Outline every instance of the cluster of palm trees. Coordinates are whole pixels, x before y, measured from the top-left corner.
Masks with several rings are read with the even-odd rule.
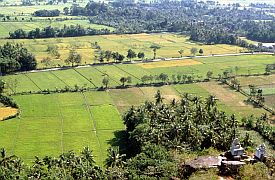
[[[147,102],[143,105],[135,108],[133,107],[124,115],[124,122],[127,128],[127,131],[130,135],[130,141],[134,144],[138,144],[140,149],[143,145],[141,144],[152,143],[175,149],[188,147],[193,150],[198,150],[206,148],[213,147],[224,150],[229,147],[236,133],[236,119],[233,114],[230,118],[223,112],[219,111],[216,104],[217,100],[213,95],[205,99],[187,94],[184,95],[180,101],[173,100],[170,104],[163,103],[163,99],[159,91],[155,96],[156,102]]]
[[[62,154],[57,158],[47,156],[42,159],[36,157],[34,163],[30,166],[25,165],[21,159],[15,156],[7,156],[5,149],[1,149],[0,166],[0,178],[3,179],[88,179],[105,179],[104,171],[100,167],[95,164],[94,158],[91,150],[86,146],[79,155],[71,151],[66,153]]]

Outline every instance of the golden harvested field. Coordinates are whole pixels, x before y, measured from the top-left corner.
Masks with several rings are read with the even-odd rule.
[[[14,108],[8,107],[0,107],[0,121],[1,121],[5,118],[16,114],[18,110]]]
[[[154,68],[172,67],[185,66],[189,66],[201,64],[203,63],[194,60],[188,59],[184,60],[179,60],[167,61],[155,62],[149,63],[145,63],[137,64],[143,68],[149,69]]]

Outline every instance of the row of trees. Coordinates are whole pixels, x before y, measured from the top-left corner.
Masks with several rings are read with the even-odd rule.
[[[58,9],[52,10],[47,10],[43,9],[45,10],[39,10],[34,12],[33,15],[39,17],[55,17],[60,15],[60,11]]]
[[[41,28],[37,28],[33,30],[27,32],[22,29],[18,29],[13,32],[10,32],[9,34],[9,38],[14,39],[22,39],[27,38],[25,39],[43,38],[62,37],[73,37],[78,36],[93,35],[97,35],[110,34],[110,30],[108,29],[101,29],[99,30],[88,27],[89,28],[85,28],[79,25],[75,25],[67,26],[65,24],[63,28],[55,28],[50,26],[40,29]]]
[[[97,44],[92,46],[96,49],[95,58],[97,60],[101,63],[103,63],[105,59],[107,62],[108,63],[112,59],[117,62],[121,62],[126,58],[131,61],[136,58],[138,58],[142,60],[144,60],[146,56],[144,52],[140,52],[136,53],[134,50],[130,49],[127,52],[127,53],[126,57],[123,55],[117,52],[113,52],[109,50],[103,51],[100,46],[96,43]],[[190,49],[190,53],[191,53],[193,57],[194,55],[195,57],[198,52],[201,56],[204,53],[203,49],[198,49],[193,47],[193,48]],[[159,45],[153,45],[149,47],[151,48],[153,52],[153,59],[156,59],[157,57],[157,50],[161,48]],[[183,57],[184,50],[182,49],[177,52],[180,54],[180,57]]]

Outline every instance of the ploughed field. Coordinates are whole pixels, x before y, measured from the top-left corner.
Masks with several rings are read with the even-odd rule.
[[[35,55],[38,61],[38,67],[42,68],[46,66],[41,63],[41,59],[49,57],[51,60],[50,67],[57,67],[66,65],[64,61],[67,59],[70,49],[75,49],[82,57],[82,65],[97,62],[99,61],[95,61],[95,50],[93,45],[96,41],[103,51],[109,50],[118,52],[126,57],[128,49],[133,49],[136,53],[141,52],[145,52],[145,59],[153,59],[153,52],[150,47],[156,44],[160,46],[161,48],[157,50],[157,58],[163,58],[180,57],[179,50],[183,49],[184,51],[183,56],[191,56],[190,50],[194,47],[198,49],[203,49],[203,55],[238,53],[244,50],[243,48],[237,46],[225,45],[206,45],[189,41],[187,36],[167,33],[163,34],[153,34],[109,35],[90,36],[78,37],[57,38],[39,39],[18,39],[14,40],[10,39],[0,39],[0,44],[3,44],[7,42],[12,42],[21,43],[31,52]],[[57,49],[60,54],[60,58],[56,59],[56,57],[48,53],[47,50],[48,46],[57,46]],[[52,22],[53,26],[58,26],[61,24],[74,24],[78,23],[78,20],[69,20],[71,21]],[[98,29],[105,28],[109,28],[104,26],[89,24],[84,20],[79,20],[79,24],[83,23],[83,26],[90,26]],[[6,24],[4,23],[0,23],[0,28]],[[40,25],[46,24],[50,22],[44,22]],[[16,25],[14,22],[12,27]],[[30,26],[36,26],[35,24]]]

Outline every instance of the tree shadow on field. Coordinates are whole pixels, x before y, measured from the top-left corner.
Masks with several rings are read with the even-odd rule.
[[[138,150],[136,149],[138,149],[136,145],[136,144],[131,143],[129,139],[129,135],[127,131],[125,130],[119,130],[114,132],[115,137],[114,138],[107,141],[108,144],[112,146],[118,146],[119,148],[119,153],[121,154],[125,154],[126,156],[126,158],[130,158],[137,154]]]
[[[115,137],[114,138],[107,141],[109,145],[114,146],[118,146],[120,151],[120,154],[126,154],[128,158],[129,157],[131,156],[131,153],[129,149],[130,149],[129,134],[124,130],[118,130],[120,131],[115,131],[114,134]]]

